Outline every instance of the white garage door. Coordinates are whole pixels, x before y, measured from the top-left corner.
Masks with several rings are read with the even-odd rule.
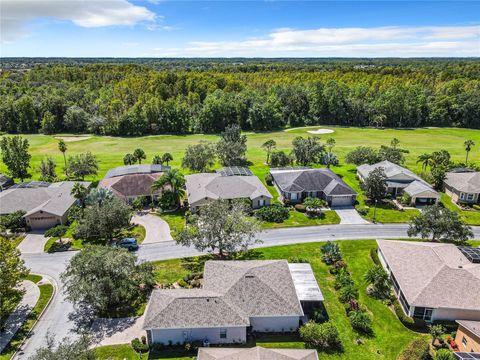
[[[332,197],[331,206],[335,207],[336,206],[349,206],[353,205],[352,197],[350,196],[339,196],[337,197]]]

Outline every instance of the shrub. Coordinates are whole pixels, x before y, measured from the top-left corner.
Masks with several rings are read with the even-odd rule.
[[[355,208],[360,215],[364,216],[368,215],[369,211],[369,208],[368,208],[364,206],[359,206]]]
[[[359,295],[358,291],[359,290],[355,288],[353,283],[350,285],[348,285],[341,288],[339,292],[339,298],[341,302],[346,303],[352,300],[357,300]]]
[[[320,324],[311,321],[301,327],[299,331],[301,339],[305,342],[305,346],[309,348],[320,349],[326,350],[329,349],[337,349],[341,347],[341,342],[339,336],[338,330],[331,322],[327,322]]]
[[[352,326],[356,331],[368,334],[372,332],[372,319],[365,311],[359,310],[355,311],[350,311],[349,316],[350,322]]]
[[[455,360],[455,358],[453,354],[450,350],[445,349],[441,349],[437,351],[435,358],[435,360]]]
[[[149,348],[149,346],[145,343],[144,345],[140,339],[136,338],[131,341],[131,345],[135,352],[140,353],[148,352]]]
[[[299,257],[300,256],[296,256],[294,257],[289,257],[288,260],[289,263],[307,263],[309,262],[307,258]]]
[[[306,212],[306,208],[304,204],[295,204],[294,207],[296,211],[297,209],[297,211],[302,213]]]
[[[411,205],[412,200],[410,196],[406,193],[404,192],[398,199],[401,204],[405,206],[407,206]]]
[[[321,251],[323,255],[322,260],[328,265],[329,265],[336,262],[341,260],[342,259],[342,255],[338,244],[330,241],[329,240],[326,244],[321,247]]]
[[[373,262],[377,265],[381,265],[380,259],[379,258],[378,253],[376,249],[371,249],[370,252],[370,256]]]
[[[425,338],[419,338],[414,340],[402,351],[397,360],[426,360],[430,359],[429,350],[429,345]]]
[[[341,270],[343,271],[339,271],[336,275],[334,287],[338,290],[338,289],[343,288],[349,286],[353,286],[354,282],[350,275],[346,270]]]
[[[273,178],[271,174],[267,174],[264,179],[265,179],[266,184],[270,186],[274,185],[273,184]]]
[[[264,221],[271,222],[280,223],[289,218],[289,210],[277,204],[272,204],[274,205],[267,206],[257,210],[255,214],[257,218]]]
[[[396,297],[393,303],[395,313],[404,326],[410,329],[415,330],[425,330],[426,328],[426,324],[424,320],[418,319],[414,319],[410,317],[405,314],[401,305]]]

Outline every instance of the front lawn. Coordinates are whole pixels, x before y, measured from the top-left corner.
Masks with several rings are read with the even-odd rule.
[[[157,213],[155,214],[160,217],[167,222],[170,228],[170,232],[173,238],[175,239],[177,235],[180,231],[184,229],[185,225],[185,210],[183,209],[179,209],[179,210],[171,212],[167,212]]]
[[[291,227],[308,226],[321,225],[338,224],[340,223],[340,219],[336,212],[332,210],[323,211],[320,216],[316,217],[309,217],[304,213],[291,209],[289,212],[289,218],[281,223],[267,222],[262,222],[262,229],[280,228]]]
[[[373,327],[374,335],[369,337],[358,334],[352,328],[345,312],[344,305],[338,300],[338,296],[334,288],[334,277],[329,273],[328,268],[321,260],[320,246],[324,243],[317,243],[299,244],[266,248],[255,250],[264,259],[282,259],[301,258],[306,260],[310,263],[325,298],[325,306],[329,317],[338,328],[344,349],[342,353],[332,354],[319,353],[319,359],[388,359],[395,360],[402,349],[414,339],[421,336],[405,328],[392,311],[382,303],[367,296],[365,292],[367,283],[363,280],[364,273],[374,264],[370,257],[370,250],[376,248],[376,242],[372,240],[356,240],[354,241],[338,241],[355,282],[360,291],[360,302],[367,307],[373,318]],[[188,272],[182,267],[180,258],[175,260],[161,261],[155,263],[158,282],[170,283],[184,277]],[[303,343],[297,339],[292,339],[278,335],[275,339],[271,338],[267,340],[259,339],[256,344],[267,347],[290,347],[299,348],[303,347]],[[356,339],[361,339],[362,344],[357,345]]]
[[[19,329],[10,342],[0,355],[0,360],[9,360],[17,350],[23,343],[26,337],[38,320],[40,315],[44,309],[47,305],[53,295],[54,289],[51,284],[43,284],[38,286],[40,290],[40,296],[35,306],[30,313],[27,318],[27,319],[20,329]],[[37,275],[30,275],[26,278],[36,283],[40,282],[41,277]]]
[[[102,245],[106,243],[102,239],[93,241],[81,239],[74,239],[73,234],[75,227],[75,223],[72,223],[66,233],[62,238],[64,240],[69,239],[71,243],[62,246],[55,242],[60,239],[56,237],[49,238],[44,247],[44,252],[53,252],[71,250],[78,250],[82,249],[87,245]],[[135,225],[131,227],[122,231],[114,236],[117,238],[135,238],[140,245],[143,242],[146,232],[144,227],[140,225]]]
[[[441,201],[444,206],[449,209],[458,213],[465,223],[471,225],[480,225],[480,211],[464,211],[454,204],[449,196],[444,193],[441,193]]]

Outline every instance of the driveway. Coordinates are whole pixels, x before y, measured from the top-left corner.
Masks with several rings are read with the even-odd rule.
[[[355,224],[353,225],[369,224],[369,222],[362,218],[359,213],[358,213],[354,207],[340,207],[332,209],[336,211],[341,220],[340,224]]]
[[[36,232],[32,232],[27,234],[23,241],[18,245],[18,248],[22,254],[37,253],[44,253],[44,247],[48,239],[44,236],[43,232],[38,231]]]
[[[147,213],[137,213],[132,219],[132,223],[140,225],[144,227],[146,231],[146,235],[144,240],[142,244],[149,244],[156,243],[164,241],[169,241],[173,240],[168,223],[166,221],[155,215]]]

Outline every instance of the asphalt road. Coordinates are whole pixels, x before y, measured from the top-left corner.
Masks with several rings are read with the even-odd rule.
[[[18,354],[16,358],[25,359],[32,355],[36,349],[45,344],[45,337],[47,333],[51,334],[55,339],[59,340],[67,336],[74,336],[75,324],[71,317],[74,311],[72,304],[66,301],[61,291],[62,284],[59,276],[64,270],[68,262],[75,253],[71,252],[50,254],[24,254],[22,257],[32,272],[49,276],[52,281],[56,286],[57,291],[50,305],[36,326],[33,332]],[[333,240],[352,240],[388,238],[393,239],[406,238],[408,224],[370,224],[366,225],[338,225],[297,228],[288,228],[268,230],[260,233],[259,237],[263,242],[255,247],[262,247]],[[139,259],[146,261],[163,260],[195,255],[199,254],[195,249],[178,246],[173,240],[159,243],[142,245],[137,253]],[[475,239],[480,239],[480,227],[473,227]]]

